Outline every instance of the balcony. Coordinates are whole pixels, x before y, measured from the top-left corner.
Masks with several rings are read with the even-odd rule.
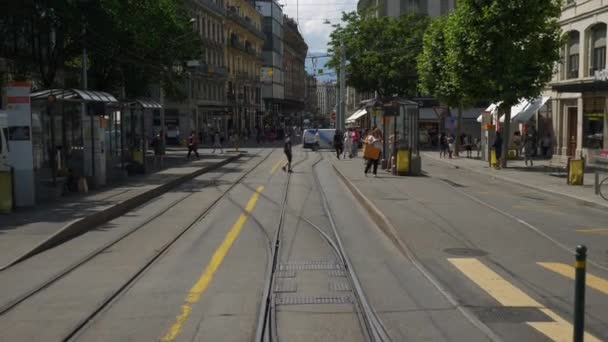
[[[265,39],[264,33],[253,24],[250,18],[240,16],[236,8],[231,6],[230,6],[226,12],[228,17],[245,28],[250,32],[257,36],[257,37],[261,39]]]
[[[224,16],[226,15],[226,11],[223,7],[216,4],[209,0],[195,0],[195,3],[205,9],[220,16]]]

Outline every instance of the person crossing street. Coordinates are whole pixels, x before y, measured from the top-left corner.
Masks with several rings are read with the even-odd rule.
[[[189,161],[192,151],[195,155],[197,159],[201,159],[200,158],[198,151],[198,139],[197,134],[193,131],[192,131],[188,139],[188,151],[187,158]]]
[[[286,137],[284,145],[284,152],[287,159],[287,162],[282,166],[283,171],[286,171],[290,173],[293,172],[291,165],[292,159],[292,144],[290,135],[288,134]]]
[[[336,130],[334,135],[333,142],[336,152],[337,157],[339,160],[342,153],[344,148],[343,141],[343,136],[340,130]]]

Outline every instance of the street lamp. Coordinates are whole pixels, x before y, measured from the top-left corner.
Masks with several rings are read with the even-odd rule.
[[[345,121],[345,108],[344,104],[345,96],[345,77],[346,73],[345,66],[346,68],[345,48],[343,39],[341,35],[339,35],[340,45],[340,57],[339,78],[338,82],[339,84],[339,88],[337,106],[337,121],[336,128],[340,130],[340,131],[344,131]],[[326,19],[323,24],[329,24],[331,25],[330,21]],[[332,25],[332,26],[340,29],[340,24]]]

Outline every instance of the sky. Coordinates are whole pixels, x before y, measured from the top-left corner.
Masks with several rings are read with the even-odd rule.
[[[355,10],[357,5],[357,0],[279,0],[279,4],[284,5],[283,9],[285,14],[299,22],[300,31],[309,47],[309,56],[323,56],[327,54],[327,44],[329,40],[329,36],[333,28],[331,25],[340,23],[341,13]],[[317,61],[316,69],[323,69],[323,73],[331,73],[331,70],[327,70],[323,65],[327,58],[319,57]],[[313,73],[312,63],[312,59],[307,58],[306,64],[308,73]],[[335,79],[335,74],[327,75],[317,77],[323,80],[331,79]],[[325,24],[325,20],[329,20],[331,24]]]

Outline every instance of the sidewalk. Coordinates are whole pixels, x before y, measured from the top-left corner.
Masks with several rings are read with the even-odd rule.
[[[84,194],[76,194],[63,197],[52,203],[41,204],[31,208],[18,209],[15,213],[0,215],[0,268],[6,266],[58,232],[63,231],[76,224],[80,221],[90,227],[101,224],[116,215],[140,205],[152,198],[160,195],[169,189],[200,174],[209,168],[220,167],[239,157],[236,153],[220,155],[213,155],[201,153],[201,159],[187,162],[183,151],[175,149],[168,153],[166,168],[161,171],[140,176],[130,177],[127,181]]]
[[[586,173],[584,179],[584,185],[580,186],[573,186],[567,185],[567,180],[565,174],[559,176],[547,171],[545,167],[550,162],[547,160],[534,160],[534,167],[526,167],[523,160],[519,160],[509,161],[508,168],[499,170],[489,167],[487,162],[475,159],[462,158],[446,159],[440,159],[437,152],[421,152],[423,168],[424,168],[425,159],[441,162],[454,167],[467,170],[481,174],[528,187],[540,191],[552,194],[569,197],[593,206],[598,206],[608,208],[608,203],[594,193],[594,173]]]

